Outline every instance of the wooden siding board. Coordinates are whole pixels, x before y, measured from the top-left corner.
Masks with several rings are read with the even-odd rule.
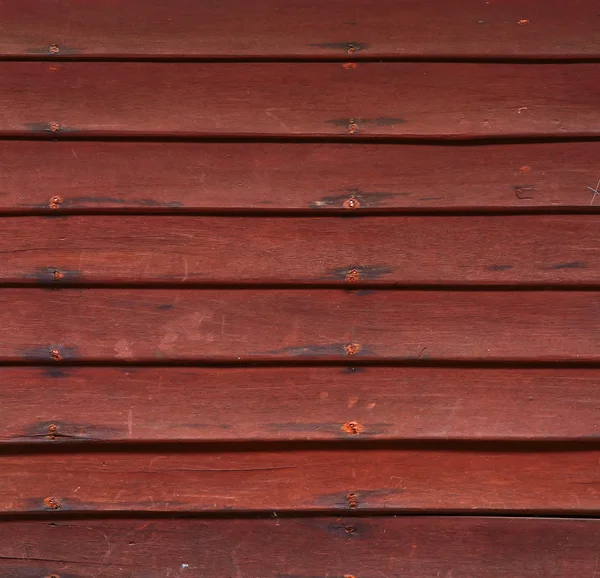
[[[371,137],[443,139],[505,137],[597,137],[600,133],[597,103],[600,98],[599,64],[521,64],[361,63],[350,69],[339,63],[134,63],[96,62],[92,63],[0,62],[0,136],[86,136],[255,137]]]
[[[518,451],[503,449],[442,450],[406,449],[319,449],[224,451],[201,452],[154,448],[141,452],[127,450],[59,453],[38,452],[24,453],[15,447],[13,452],[0,454],[0,481],[6,490],[0,495],[0,511],[6,513],[49,512],[220,512],[235,513],[278,510],[299,512],[334,511],[349,513],[358,511],[520,513],[597,515],[600,511],[600,485],[597,480],[600,451],[594,450],[566,451],[562,448]]]
[[[0,141],[0,156],[3,160],[3,169],[0,173],[0,212],[45,211],[58,214],[75,210],[152,211],[300,210],[321,212],[334,210],[360,214],[365,211],[418,210],[501,210],[524,211],[532,209],[557,210],[598,210],[600,202],[587,187],[595,187],[600,176],[597,160],[600,156],[600,142],[586,142],[468,146],[449,146],[346,143],[200,143]],[[350,199],[356,201],[353,209],[346,208]]]
[[[481,291],[395,291],[287,290],[201,290],[63,289],[56,291],[33,289],[3,289],[0,321],[4,330],[0,336],[0,360],[6,362],[127,361],[317,361],[335,360],[350,363],[363,360],[396,361],[536,361],[597,362],[600,358],[598,346],[600,293],[580,291]]]
[[[454,517],[404,517],[324,518],[236,520],[211,519],[147,520],[57,520],[51,524],[45,521],[5,522],[0,572],[13,578],[37,578],[54,574],[70,578],[87,578],[98,574],[107,578],[163,578],[167,576],[205,576],[229,578],[233,575],[281,578],[342,576],[423,578],[477,576],[483,578],[563,578],[567,576],[592,576],[600,543],[599,520]]]
[[[118,216],[53,218],[37,217],[8,218],[1,221],[0,253],[3,257],[0,283],[54,284],[77,283],[275,284],[376,285],[479,285],[483,284],[600,285],[600,255],[595,246],[599,230],[598,217],[590,215],[537,216],[436,217],[300,218],[278,218]]]
[[[243,0],[173,0],[167,5],[159,0],[134,0],[127,3],[57,0],[40,3],[35,0],[4,0],[0,10],[3,32],[0,42],[0,57],[118,58],[162,57],[179,58],[421,58],[599,58],[600,51],[597,3],[592,0],[552,1],[520,0],[498,2],[430,0],[426,3],[403,0],[332,0],[318,4],[302,1],[263,0],[249,8]]]
[[[0,425],[0,444],[35,443],[50,445],[75,442],[232,442],[255,441],[266,442],[344,440],[426,440],[440,439],[467,440],[595,440],[599,434],[600,376],[596,369],[503,369],[370,367],[366,368],[310,367],[212,368],[0,367],[2,418]]]

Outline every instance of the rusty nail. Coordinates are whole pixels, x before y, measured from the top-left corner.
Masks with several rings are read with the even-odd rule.
[[[349,62],[343,64],[343,68],[348,69],[353,69],[357,67],[357,64],[355,63]]]
[[[531,167],[527,166],[523,166],[519,169],[521,173],[529,172],[531,169]]]
[[[46,506],[48,508],[57,510],[61,508],[61,503],[59,499],[55,497],[48,497],[44,499],[44,503]]]
[[[518,22],[519,25],[527,25],[529,22],[529,20],[527,19],[520,19]]]
[[[47,437],[52,440],[54,441],[56,439],[57,427],[55,424],[50,424],[48,428],[49,433]]]
[[[53,196],[52,198],[51,196],[49,203],[49,207],[52,209],[58,209],[62,202],[62,198],[58,196]]]
[[[347,500],[348,504],[351,509],[355,509],[357,506],[356,494],[352,492],[347,494]]]
[[[61,127],[59,123],[53,121],[49,123],[49,128],[51,132],[59,132]]]
[[[53,276],[53,280],[58,281],[62,279],[63,279],[64,275],[62,272],[58,271],[54,271],[52,275]]]
[[[341,430],[349,434],[353,435],[357,435],[361,433],[364,429],[362,425],[355,421],[350,421],[342,424]]]
[[[356,48],[352,43],[348,43],[347,46],[347,53],[350,55],[354,54],[356,52]]]
[[[355,269],[350,269],[352,270],[349,270],[346,276],[346,281],[349,283],[354,283],[358,281],[360,276],[360,274],[359,270]]]
[[[356,355],[361,349],[361,345],[357,343],[351,343],[347,345],[346,344],[345,348],[347,355],[352,356]]]
[[[359,132],[359,127],[355,120],[350,118],[348,128],[348,134],[352,135],[358,132]]]
[[[360,207],[360,204],[358,200],[353,197],[350,198],[343,202],[343,207],[347,209],[355,209]]]
[[[57,349],[52,349],[50,352],[50,354],[51,358],[55,361],[60,361],[62,358],[60,351]]]
[[[49,53],[51,54],[55,54],[59,53],[60,49],[59,48],[56,44],[52,44],[49,48]]]

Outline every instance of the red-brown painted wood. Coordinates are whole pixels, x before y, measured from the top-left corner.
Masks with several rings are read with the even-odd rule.
[[[293,510],[298,511],[330,510],[348,512],[375,510],[400,511],[521,512],[599,514],[600,510],[600,485],[598,478],[600,450],[565,451],[561,449],[543,451],[475,450],[373,449],[317,449],[192,452],[177,452],[173,448],[143,452],[101,452],[40,453],[25,454],[18,450],[0,455],[0,482],[4,489],[0,496],[0,511],[9,513],[40,512],[136,511],[149,512],[230,512]]]
[[[600,99],[599,64],[520,65],[516,64],[364,63],[349,68],[341,63],[93,63],[0,62],[0,135],[93,136],[152,136],[201,137],[207,136],[342,137],[473,138],[495,137],[600,136],[600,124],[596,105]]]
[[[460,360],[487,361],[600,361],[600,292],[537,292],[409,291],[353,292],[341,290],[171,290],[67,289],[56,291],[40,289],[3,289],[0,313],[0,361],[88,361],[109,360],[132,361],[285,361],[343,360],[349,363],[359,360],[411,361]]]
[[[405,517],[266,519],[93,520],[14,522],[4,523],[0,572],[13,578],[35,578],[52,574],[72,578],[104,577],[119,578],[125,575],[134,578],[204,576],[227,578],[234,576],[255,576],[279,578],[359,576],[363,578],[389,577],[420,578],[428,577],[539,578],[591,577],[596,569],[600,544],[600,524],[598,520],[461,517]]]
[[[0,367],[2,407],[0,443],[27,442],[49,444],[76,441],[102,442],[203,441],[259,441],[361,439],[567,440],[596,439],[599,433],[600,377],[596,369],[508,369],[368,368],[186,368],[52,368]]]
[[[532,208],[559,209],[600,207],[600,196],[595,196],[587,187],[595,188],[599,178],[600,142],[460,146],[421,146],[385,144],[245,143],[173,143],[0,141],[0,157],[3,163],[0,173],[0,212],[35,210],[60,213],[76,210],[151,211],[222,210],[338,210],[350,212],[402,210],[491,209],[526,210]]]
[[[475,0],[414,2],[409,0],[333,0],[316,4],[303,1],[263,0],[249,8],[243,0],[173,0],[167,5],[159,0],[135,0],[124,3],[107,0],[53,0],[41,3],[34,0],[4,0],[0,9],[3,31],[0,41],[0,55],[26,57],[131,57],[219,58],[223,57],[316,58],[413,58],[417,57],[470,58],[505,57],[513,58],[559,57],[596,58],[600,56],[598,5],[593,0],[553,1],[520,0],[483,2]]]
[[[1,221],[0,253],[2,257],[1,283],[189,283],[314,284],[350,285],[354,283],[410,285],[415,284],[600,284],[600,253],[597,246],[599,227],[598,217],[593,215],[555,216],[530,216],[441,217],[285,218],[115,216],[54,218],[42,217],[7,218]]]

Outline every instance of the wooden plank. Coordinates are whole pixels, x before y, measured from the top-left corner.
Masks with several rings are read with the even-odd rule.
[[[58,291],[39,289],[4,289],[1,293],[5,305],[0,312],[0,360],[5,361],[225,361],[295,361],[340,360],[352,363],[358,360],[413,361],[462,360],[483,361],[600,361],[600,292],[530,292],[414,291],[350,292],[339,290],[172,290],[66,289]]]
[[[47,522],[35,521],[2,523],[3,539],[0,573],[15,578],[28,578],[52,575],[73,578],[86,578],[97,575],[107,578],[165,576],[205,576],[229,578],[233,575],[281,578],[358,576],[365,578],[401,576],[405,578],[476,576],[482,578],[563,578],[567,576],[593,576],[600,544],[600,522],[593,519],[480,518],[476,517],[404,517],[267,519],[81,520]]]
[[[264,0],[249,10],[243,0],[172,0],[168,6],[158,0],[133,0],[126,3],[56,0],[40,3],[35,0],[3,0],[0,12],[3,28],[0,46],[0,56],[82,58],[99,57],[248,58],[257,57],[280,58],[486,58],[490,57],[517,58],[596,58],[600,56],[599,32],[597,3],[592,0],[550,1],[523,0],[506,2],[483,2],[475,0],[414,2],[409,0],[332,0],[318,4],[301,1]]]
[[[3,257],[0,283],[154,283],[207,284],[216,283],[349,285],[358,283],[374,285],[507,284],[600,284],[600,253],[596,245],[599,228],[598,217],[591,215],[559,216],[530,216],[441,217],[295,218],[76,216],[61,219],[44,217],[9,218],[1,222],[0,253]]]
[[[350,438],[392,440],[460,439],[465,440],[592,440],[598,437],[598,408],[600,404],[600,373],[595,369],[545,369],[353,368],[227,368],[52,368],[0,367],[2,390],[2,417],[0,424],[0,443],[30,443],[51,444],[76,441],[128,442],[333,440]]]
[[[210,452],[162,450],[105,452],[96,448],[94,452],[24,453],[16,447],[14,452],[0,454],[0,481],[5,490],[0,496],[0,511],[7,513],[115,511],[140,512],[234,512],[291,510],[301,512],[329,510],[351,513],[357,511],[439,512],[556,513],[598,514],[600,510],[600,485],[598,481],[600,450],[527,450],[519,452],[502,450],[347,449],[216,451]]]
[[[600,136],[600,124],[596,105],[600,98],[600,64],[517,65],[513,64],[362,63],[349,67],[341,63],[87,63],[1,62],[0,67],[0,135],[33,136],[113,136],[228,137],[239,135],[251,137],[394,137],[417,138],[558,137]]]
[[[282,143],[169,143],[0,141],[0,158],[4,159],[0,178],[0,212],[33,210],[59,213],[77,210],[149,211],[224,210],[337,210],[354,212],[399,210],[498,209],[503,210],[600,208],[600,198],[586,187],[595,188],[600,176],[597,160],[600,156],[600,142],[586,142],[468,146],[422,146],[383,144]]]

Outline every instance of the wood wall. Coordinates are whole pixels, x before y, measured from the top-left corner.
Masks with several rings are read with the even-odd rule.
[[[213,578],[511,578],[600,576],[600,65],[600,8],[593,0],[429,0],[329,0],[325,2],[213,0],[3,0],[0,5],[0,485],[0,576],[15,578]]]

